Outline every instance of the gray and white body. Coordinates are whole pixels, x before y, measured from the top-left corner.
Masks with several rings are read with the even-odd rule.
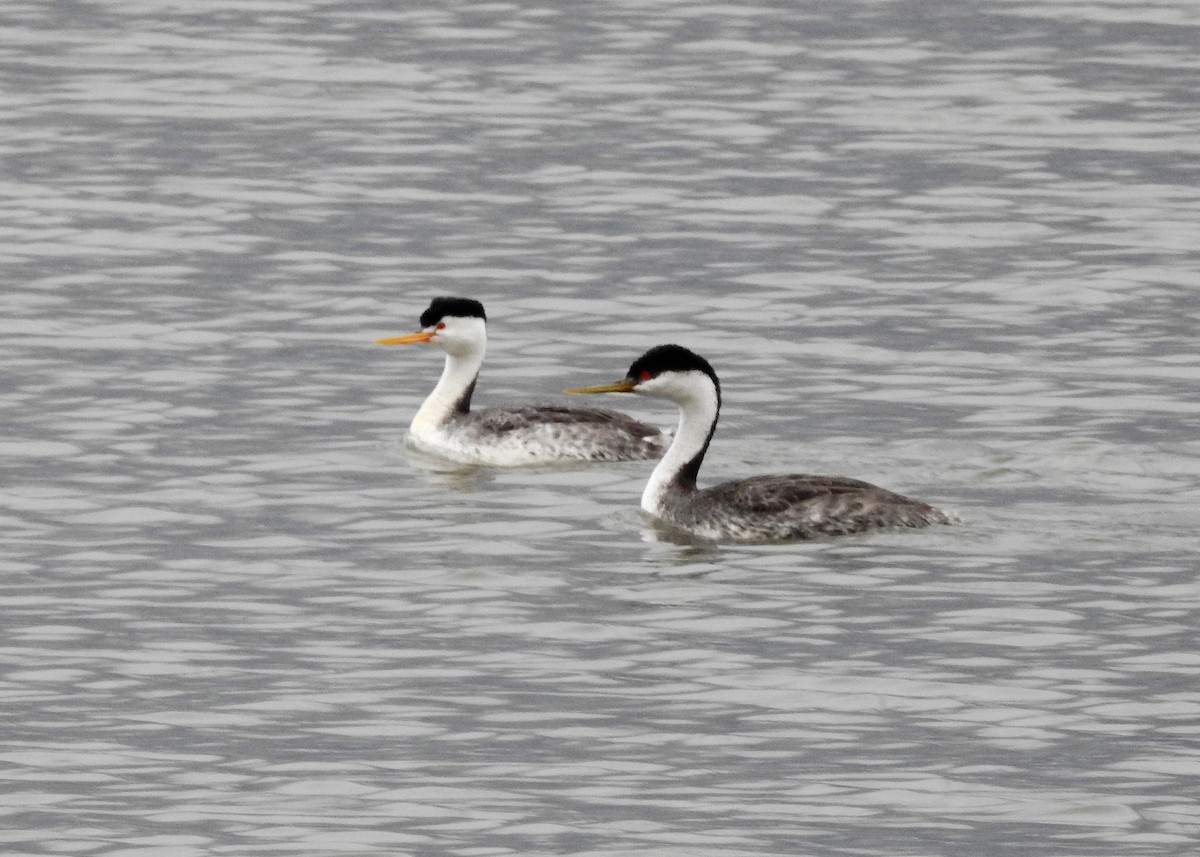
[[[376,341],[385,344],[433,342],[446,352],[444,368],[438,383],[414,416],[407,437],[408,444],[428,454],[463,463],[499,466],[526,466],[575,461],[621,461],[659,458],[671,439],[659,429],[613,411],[549,405],[522,405],[471,410],[471,401],[487,346],[485,309],[478,301],[462,298],[436,298],[422,315],[420,332]]]
[[[950,523],[954,519],[932,506],[856,479],[802,474],[752,477],[701,489],[697,484],[698,472],[715,430],[721,405],[720,385],[714,370],[703,358],[678,345],[663,345],[651,349],[633,363],[625,380],[566,391],[579,393],[628,392],[670,400],[679,405],[679,422],[672,445],[651,474],[640,503],[646,512],[682,530],[707,540],[749,542],[798,539],[847,534],[889,527],[918,527]]]

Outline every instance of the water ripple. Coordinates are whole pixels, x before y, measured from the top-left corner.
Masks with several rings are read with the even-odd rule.
[[[906,854],[1186,855],[1200,839],[1194,792],[1197,479],[1194,225],[1199,217],[1195,10],[1185,2],[829,5],[613,3],[563,10],[496,4],[287,3],[253,0],[188,11],[155,4],[10,5],[0,61],[4,110],[0,404],[3,834],[5,853],[136,855],[237,853]],[[441,366],[432,349],[377,349],[371,339],[413,329],[430,296],[449,292],[485,300],[492,329],[479,402],[559,401],[562,387],[615,378],[650,344],[674,340],[706,354],[721,375],[725,402],[703,479],[806,469],[864,477],[958,510],[960,526],[787,547],[717,547],[680,541],[637,511],[646,464],[492,473],[410,455],[399,438]],[[672,411],[642,399],[620,403],[643,419],[670,425]]]

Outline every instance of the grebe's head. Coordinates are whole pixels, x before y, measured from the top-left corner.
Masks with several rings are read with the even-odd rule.
[[[475,299],[453,297],[436,297],[420,317],[421,330],[406,335],[375,340],[376,344],[401,344],[419,342],[433,342],[450,354],[463,355],[482,349],[486,344],[486,316],[483,305]]]
[[[714,393],[719,401],[720,385],[716,373],[706,360],[688,349],[678,345],[668,344],[653,347],[632,363],[624,379],[607,384],[567,389],[567,393],[627,392],[667,399],[681,404],[709,392]]]

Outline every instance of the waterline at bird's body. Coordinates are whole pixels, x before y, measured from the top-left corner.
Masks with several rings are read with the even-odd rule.
[[[629,392],[670,400],[679,405],[679,423],[671,446],[653,471],[643,493],[640,506],[650,514],[697,537],[708,540],[745,542],[789,540],[855,533],[890,527],[921,527],[952,522],[952,518],[936,508],[860,480],[802,474],[752,477],[701,489],[696,480],[719,418],[721,396],[719,380],[707,361],[679,345],[653,347],[633,363],[626,378],[615,383],[567,390],[576,393]]]
[[[447,353],[441,377],[413,418],[406,439],[411,446],[426,453],[455,462],[497,466],[527,466],[577,461],[621,461],[659,458],[669,444],[670,437],[661,430],[620,413],[607,410],[536,404],[471,410],[471,402],[486,351],[486,316],[482,304],[472,299],[438,297],[422,315],[420,332],[376,341],[385,344],[433,342]]]

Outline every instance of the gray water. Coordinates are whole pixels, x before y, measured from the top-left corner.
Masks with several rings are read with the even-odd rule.
[[[1191,0],[740,3],[612,2],[558,6],[247,0],[181,4],[7,2],[0,14],[0,357],[0,849],[7,855],[218,855],[1194,855],[1200,847],[1200,538],[1200,353],[1200,8]],[[454,468],[406,452],[402,432],[441,368],[434,348],[372,346],[372,338],[409,332],[435,294],[475,295],[489,310],[492,344],[476,401],[563,401],[562,387],[615,379],[649,345],[675,340],[707,356],[723,378],[726,408],[701,481],[794,470],[858,476],[957,511],[961,526],[785,546],[713,547],[673,538],[636,511],[648,464],[509,472]],[[625,399],[608,403],[667,426],[675,417],[661,402]]]

